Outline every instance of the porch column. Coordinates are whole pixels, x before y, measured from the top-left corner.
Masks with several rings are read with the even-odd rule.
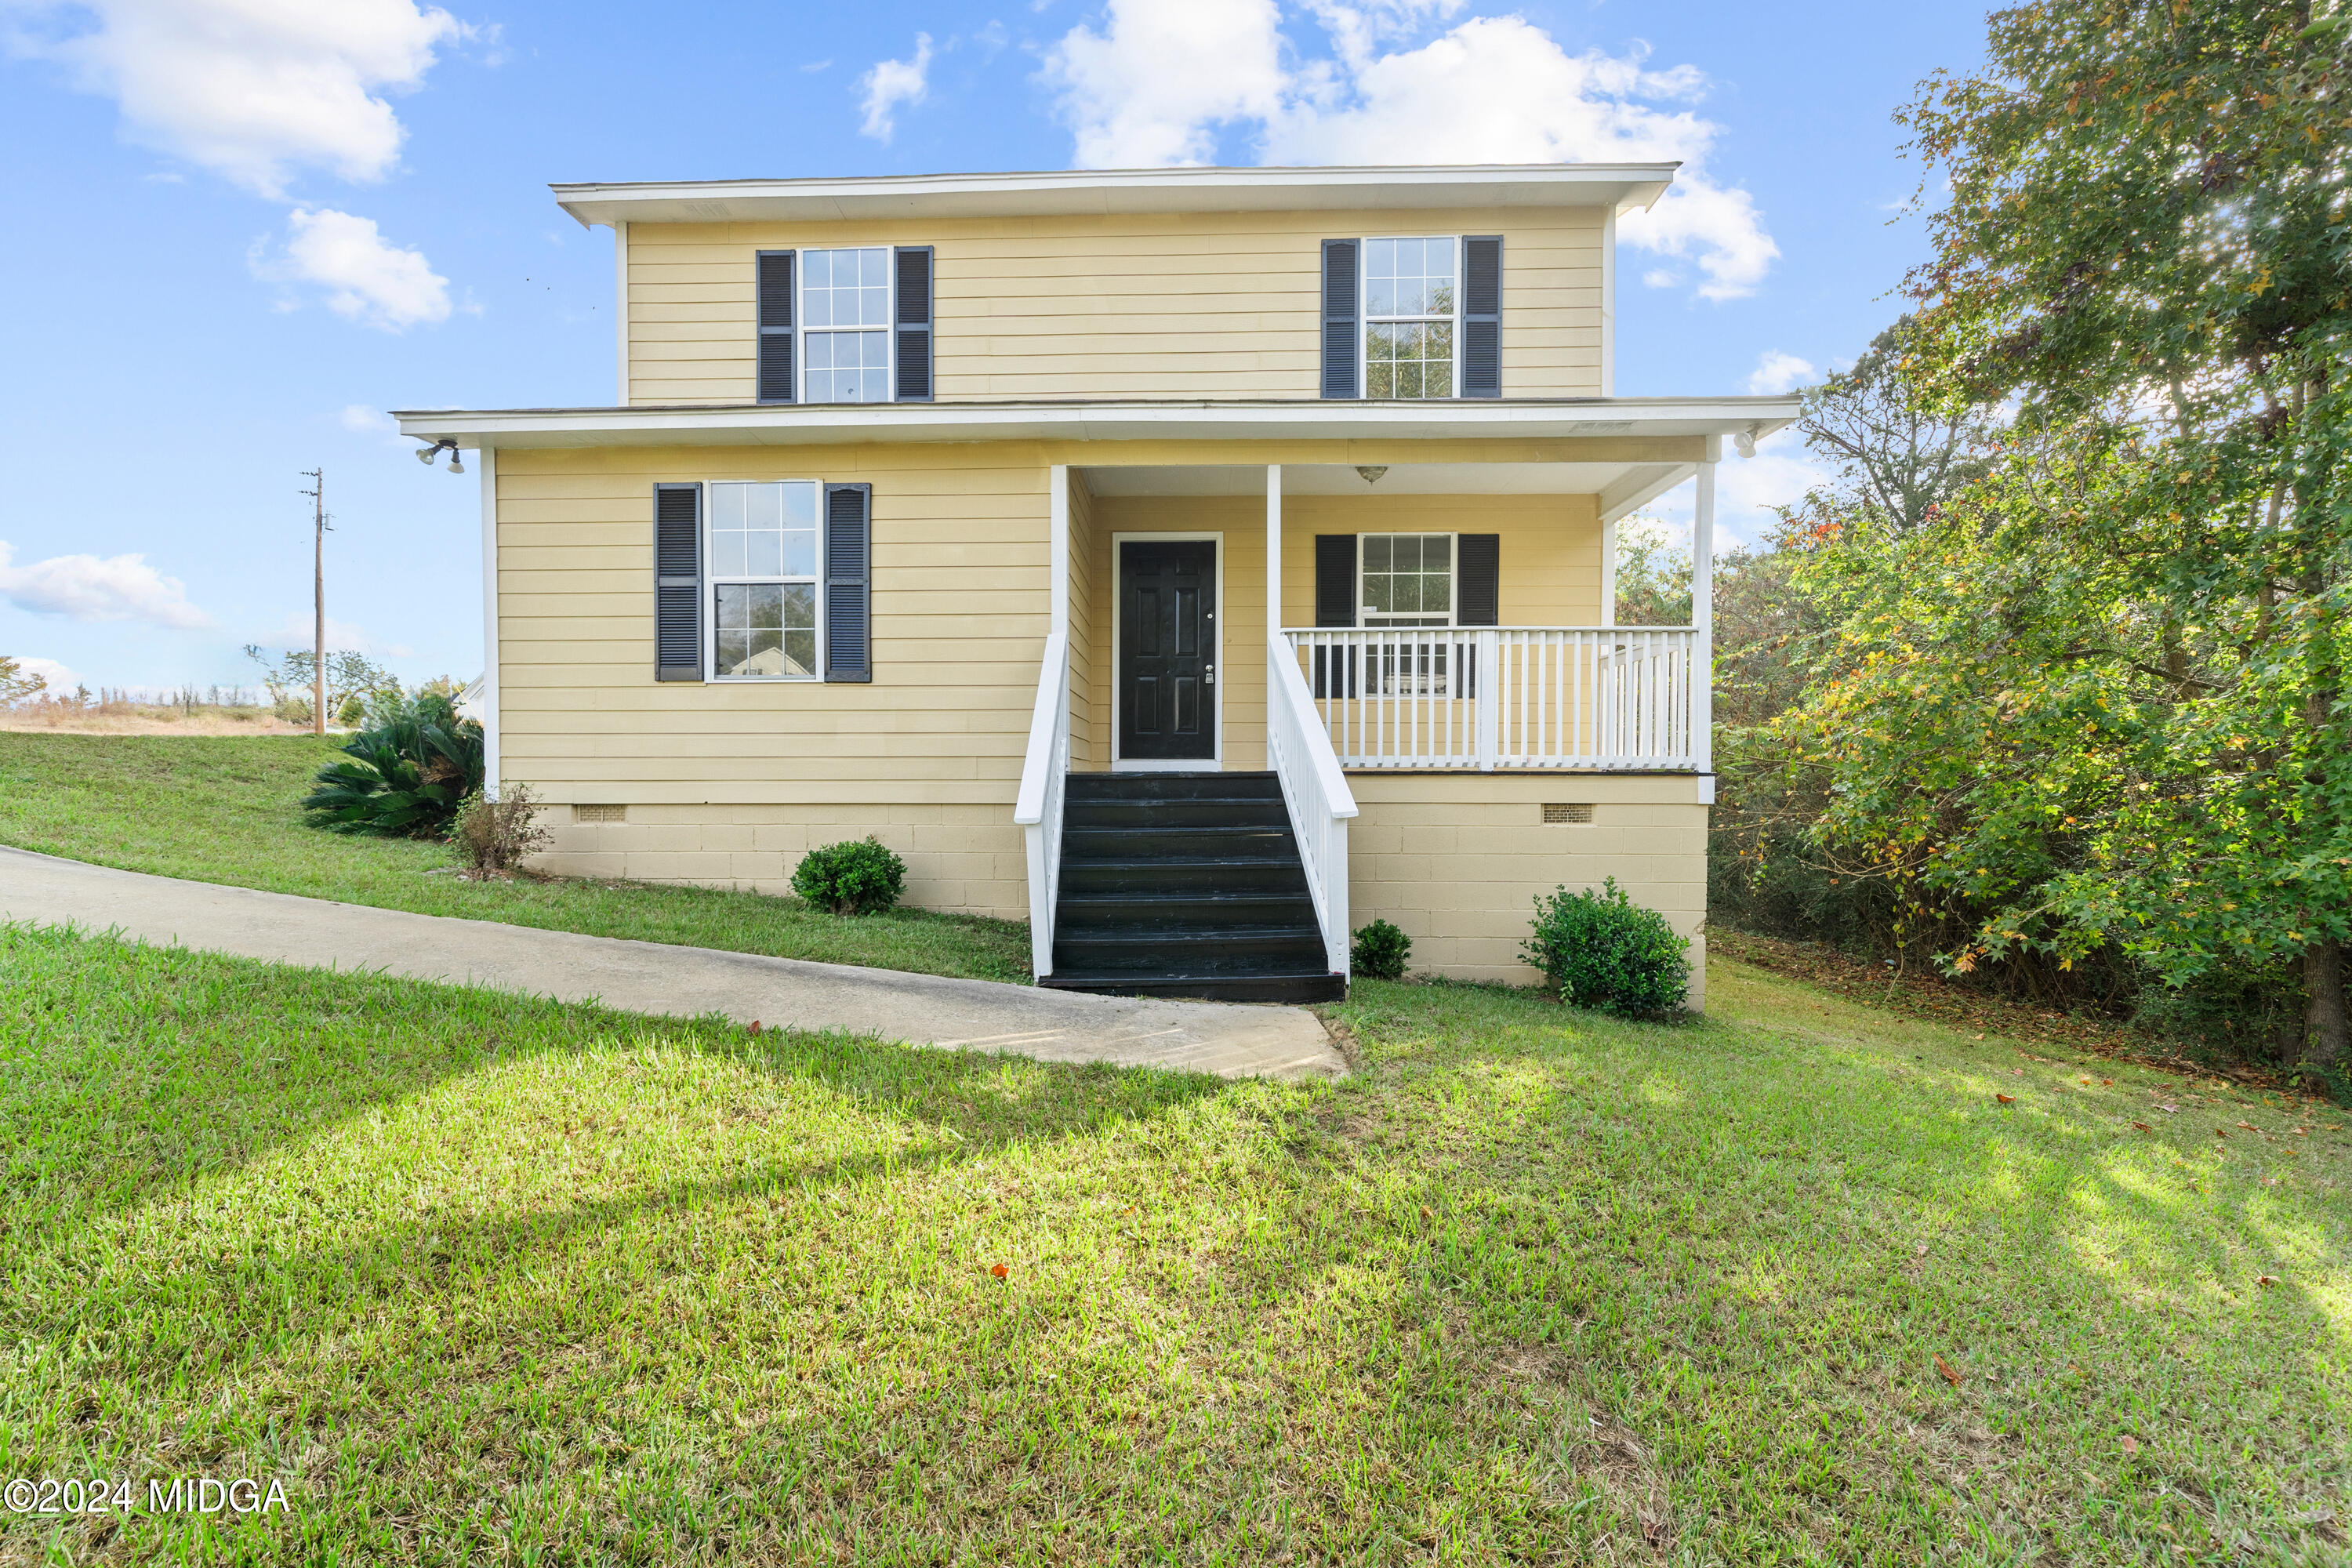
[[[1067,634],[1069,624],[1069,468],[1062,463],[1049,467],[1049,634]]]
[[[1269,639],[1277,635],[1281,628],[1282,577],[1281,465],[1272,464],[1267,466],[1265,481],[1266,510],[1265,532],[1266,545],[1265,595]]]
[[[1708,437],[1705,457],[1696,472],[1693,542],[1692,616],[1695,630],[1690,683],[1692,746],[1696,769],[1702,774],[1711,774],[1712,610],[1712,564],[1717,465],[1720,458],[1721,437]],[[1711,795],[1711,779],[1705,793]]]

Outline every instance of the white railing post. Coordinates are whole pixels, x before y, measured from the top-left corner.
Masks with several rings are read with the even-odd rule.
[[[1266,742],[1269,766],[1279,781],[1322,931],[1330,972],[1346,976],[1349,966],[1349,919],[1347,824],[1359,811],[1299,668],[1297,653],[1283,632],[1276,627],[1267,637],[1267,707]]]
[[[1302,698],[1343,768],[1605,771],[1706,768],[1706,668],[1700,632],[1691,627],[1506,626],[1432,631],[1413,628],[1300,628],[1276,634],[1289,645],[1293,676],[1305,658],[1322,689]]]
[[[1475,753],[1478,769],[1490,773],[1496,767],[1499,743],[1500,695],[1505,679],[1500,632],[1483,628],[1476,635],[1472,672],[1475,683]]]
[[[1712,600],[1712,560],[1717,465],[1720,456],[1721,437],[1707,437],[1706,458],[1698,467],[1694,517],[1692,595],[1693,637],[1686,686],[1689,698],[1690,751],[1698,773],[1711,773]]]
[[[1068,640],[1066,632],[1056,631],[1047,637],[1014,816],[1025,835],[1034,974],[1041,979],[1051,975],[1064,810],[1070,756]]]

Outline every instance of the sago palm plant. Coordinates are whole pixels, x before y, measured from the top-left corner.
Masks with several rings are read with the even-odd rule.
[[[352,760],[332,762],[316,773],[317,786],[302,804],[311,824],[337,832],[392,837],[445,837],[461,802],[481,785],[484,774],[484,736],[478,722],[459,718],[450,699],[440,694],[421,694],[380,715],[380,721],[340,748]]]

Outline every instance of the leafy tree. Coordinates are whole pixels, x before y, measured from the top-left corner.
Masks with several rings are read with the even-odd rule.
[[[328,712],[340,723],[372,722],[371,703],[380,711],[389,711],[386,703],[396,707],[404,696],[400,681],[392,672],[353,650],[330,651],[326,663]],[[243,653],[262,668],[264,683],[275,706],[283,710],[290,704],[301,705],[305,713],[315,685],[315,654],[310,650],[288,650],[274,661],[258,645],[247,645]]]
[[[1614,625],[1689,626],[1692,623],[1693,567],[1689,547],[1676,543],[1664,523],[1636,515],[1619,523],[1616,541]]]
[[[2062,967],[2119,952],[2176,988],[2294,967],[2301,980],[2305,1051],[2322,1067],[2344,1061],[2347,1047],[2341,948],[2352,932],[2352,715],[2345,696],[2352,522],[2345,485],[2352,433],[2352,226],[2346,211],[2347,17],[2294,0],[2046,0],[1994,14],[1982,70],[1932,79],[1901,117],[1950,195],[1928,218],[1937,255],[1910,279],[1919,312],[1892,345],[1894,365],[1950,428],[1995,403],[2015,412],[2010,445],[1949,508],[1912,518],[1899,485],[1861,473],[1865,503],[1905,527],[1874,539],[1849,516],[1826,519],[1832,542],[1798,572],[1832,609],[1838,635],[1806,707],[1780,730],[1794,756],[1830,781],[1816,844],[1897,889],[1906,909],[1972,922],[1951,964],[2031,952]]]
[[[1846,526],[1862,523],[1900,532],[1922,526],[1952,494],[1983,472],[1986,452],[1999,431],[1999,421],[1987,408],[1963,400],[1925,401],[1911,378],[1919,331],[1915,319],[1906,317],[1880,333],[1853,366],[1806,390],[1800,429],[1811,451],[1833,464],[1835,483],[1808,500],[1806,512],[1833,511]]]
[[[5,707],[38,695],[47,690],[47,679],[36,673],[25,673],[19,661],[6,656],[0,656],[0,707]]]

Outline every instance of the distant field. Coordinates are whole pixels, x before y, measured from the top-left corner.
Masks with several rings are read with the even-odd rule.
[[[334,739],[0,733],[0,843],[129,869],[446,916],[818,961],[1022,983],[1030,979],[1026,924],[908,910],[847,920],[812,910],[794,900],[715,889],[577,880],[474,883],[425,873],[451,865],[450,852],[439,844],[339,837],[304,825],[298,806],[318,768],[337,754]]]

